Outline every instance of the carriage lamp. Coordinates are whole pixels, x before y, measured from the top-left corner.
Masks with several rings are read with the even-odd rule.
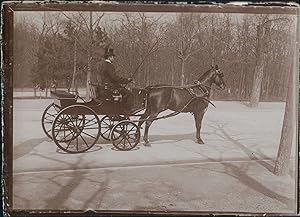
[[[116,102],[120,102],[122,100],[122,96],[120,92],[118,90],[114,90],[112,96],[113,96],[113,100]]]

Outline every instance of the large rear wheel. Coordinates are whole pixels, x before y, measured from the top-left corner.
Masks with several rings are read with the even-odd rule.
[[[98,117],[96,113],[90,108],[86,106],[82,105],[73,105],[68,107],[67,107],[59,112],[54,121],[52,127],[52,136],[55,143],[59,148],[66,152],[71,153],[81,153],[86,151],[93,147],[98,140],[100,135],[100,122]]]

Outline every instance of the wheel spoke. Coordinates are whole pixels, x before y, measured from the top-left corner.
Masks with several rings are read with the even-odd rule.
[[[48,114],[48,115],[53,117],[53,118],[57,117],[54,115],[49,113],[49,112],[45,113]]]
[[[63,128],[64,138],[66,138],[65,135],[65,129],[66,129],[65,125],[63,125],[64,127],[63,126],[64,130]]]
[[[76,142],[77,152],[78,150],[78,135],[76,138]]]
[[[94,139],[95,139],[97,138],[89,134],[84,132],[85,131],[80,132],[82,133],[93,138]]]
[[[62,124],[57,132],[57,135],[56,133],[55,138],[57,137],[59,133],[62,128],[63,125]]]
[[[76,122],[76,126],[81,126],[81,124],[84,120],[85,119],[81,119],[78,125]],[[76,121],[77,123],[77,120]]]
[[[126,139],[128,142],[130,147],[132,148],[133,147],[128,139],[126,137]]]
[[[129,138],[133,140],[137,139],[135,138],[137,137],[131,137],[129,134],[128,136]]]
[[[84,142],[87,147],[89,147],[89,146],[81,135],[80,136]]]
[[[89,120],[85,123],[85,126],[89,126],[87,124],[93,121],[93,120],[96,120],[95,116],[93,119]],[[98,122],[97,121],[94,121],[93,125],[94,124]]]
[[[66,149],[67,151],[69,147],[72,141],[73,140],[70,140],[67,145]]]
[[[53,119],[52,121],[48,120],[49,121],[44,121],[44,124],[52,124],[53,123]]]
[[[135,127],[136,126],[132,126],[132,127],[128,132],[127,130],[128,135]]]
[[[67,123],[70,124],[68,123],[72,124],[74,128],[75,127],[76,127],[74,124],[72,120],[72,116],[71,118],[68,114],[67,116],[69,122]],[[77,121],[77,118],[76,119]]]
[[[137,132],[133,132],[133,133],[128,134],[129,136],[134,135],[136,135]]]
[[[73,131],[69,131],[71,132],[65,136],[61,139],[58,141],[63,142],[64,142],[64,141],[68,136],[72,134],[74,137],[75,133],[73,135]],[[65,132],[65,131],[64,130],[64,132]],[[71,140],[72,140],[72,139],[71,138]]]
[[[86,127],[93,126],[97,124],[97,122],[93,123],[89,125],[85,125],[87,124],[83,125]]]
[[[48,119],[48,117],[44,117],[44,120],[47,120],[53,122],[54,118]]]
[[[97,127],[91,128],[87,128],[83,127],[83,129],[100,129]]]
[[[126,144],[125,141],[126,143],[126,138],[127,137],[123,136],[123,148],[126,149]]]
[[[105,134],[109,131],[111,130],[109,129],[105,130],[102,134]]]
[[[117,147],[124,139],[124,137],[122,137],[122,139],[117,143]],[[119,139],[119,138],[118,137],[118,139]]]
[[[104,123],[109,126],[110,124],[111,126],[111,120],[108,124],[105,120],[102,120],[102,123]]]

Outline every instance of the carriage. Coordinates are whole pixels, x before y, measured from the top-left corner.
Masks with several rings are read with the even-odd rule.
[[[79,153],[87,151],[94,146],[100,137],[111,142],[116,149],[124,151],[131,150],[136,147],[140,140],[141,134],[140,129],[142,124],[146,121],[144,136],[145,145],[149,144],[148,133],[152,121],[174,116],[182,112],[189,112],[194,114],[196,129],[196,139],[199,144],[203,144],[200,133],[203,117],[209,103],[213,105],[209,100],[212,84],[214,84],[220,89],[225,90],[225,84],[223,78],[223,74],[216,65],[211,67],[208,71],[202,74],[195,84],[186,86],[156,85],[147,87],[143,89],[134,88],[130,91],[133,96],[133,110],[128,111],[124,105],[120,92],[108,90],[104,86],[99,86],[101,100],[92,99],[91,101],[85,101],[78,93],[74,94],[64,91],[51,91],[51,95],[54,100],[45,110],[42,117],[42,126],[46,135],[53,140],[58,147],[64,151],[70,153]],[[171,110],[175,112],[161,117],[157,117],[164,110]],[[146,111],[142,114],[138,113],[143,110]],[[134,121],[134,117],[140,118]],[[99,116],[103,116],[100,120]]]
[[[136,147],[140,139],[140,128],[131,119],[140,115],[136,114],[144,109],[144,104],[145,98],[141,89],[133,88],[131,91],[133,95],[134,108],[135,108],[134,112],[129,113],[123,105],[120,94],[106,94],[107,97],[100,100],[93,99],[89,101],[85,101],[78,93],[72,93],[61,90],[51,91],[50,94],[54,101],[44,111],[42,117],[42,126],[43,130],[48,137],[53,140],[58,147],[62,150],[69,153],[81,153],[86,151],[93,147],[100,137],[111,142],[116,149],[124,151],[130,150]]]

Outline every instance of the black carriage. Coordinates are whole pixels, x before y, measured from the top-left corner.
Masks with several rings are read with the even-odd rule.
[[[141,133],[139,127],[130,119],[134,116],[140,116],[136,114],[144,108],[144,97],[141,89],[134,88],[130,91],[133,94],[134,112],[130,112],[123,107],[122,98],[118,91],[114,96],[114,93],[110,91],[105,93],[103,99],[93,99],[90,101],[86,102],[78,93],[74,94],[61,90],[51,91],[51,97],[55,100],[45,110],[42,116],[42,127],[46,135],[55,142],[58,147],[64,151],[70,153],[81,153],[86,151],[93,147],[97,142],[100,136],[104,139],[111,141],[115,148],[124,151],[134,149],[139,142]]]

